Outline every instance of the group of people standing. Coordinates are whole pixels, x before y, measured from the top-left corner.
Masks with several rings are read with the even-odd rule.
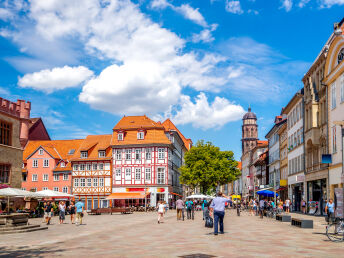
[[[59,224],[64,224],[66,213],[68,211],[70,215],[71,222],[72,224],[81,225],[84,212],[84,203],[83,203],[80,198],[79,200],[76,204],[73,200],[67,208],[65,201],[59,201],[57,208],[59,219]],[[54,208],[53,204],[49,201],[45,202],[44,202],[43,208],[44,212],[44,218],[43,222],[45,222],[48,226],[51,222],[51,219],[54,215]],[[76,222],[75,219],[75,215],[76,217]]]

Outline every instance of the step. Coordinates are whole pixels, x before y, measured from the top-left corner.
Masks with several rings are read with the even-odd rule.
[[[48,229],[48,227],[44,226],[46,227],[38,227],[23,229],[17,230],[19,229],[14,230],[2,231],[0,231],[0,235],[3,234],[8,234],[21,233],[30,232],[42,230]]]
[[[34,228],[40,227],[40,225],[23,225],[21,226],[12,226],[2,227],[0,228],[0,232],[2,231],[17,230],[25,229]]]

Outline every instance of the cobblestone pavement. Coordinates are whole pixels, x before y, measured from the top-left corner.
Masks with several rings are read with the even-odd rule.
[[[189,257],[186,255],[199,254],[210,256],[189,256],[193,257],[319,257],[343,257],[344,249],[344,243],[333,243],[328,240],[325,234],[325,223],[324,218],[307,217],[315,220],[313,229],[302,229],[293,227],[288,223],[283,223],[267,218],[261,219],[243,212],[239,218],[234,211],[226,211],[225,222],[225,234],[214,236],[210,229],[205,228],[200,211],[196,213],[195,220],[176,221],[176,211],[168,211],[163,224],[157,224],[157,213],[138,213],[126,215],[119,214],[94,216],[88,215],[83,218],[86,225],[77,226],[70,224],[69,216],[66,224],[61,225],[57,224],[57,217],[53,217],[53,225],[50,225],[48,230],[17,234],[5,235],[0,235],[0,257],[23,256],[43,256],[47,257],[60,256],[83,256],[92,257],[96,256],[109,257]],[[32,219],[31,224],[41,223],[41,219]],[[291,214],[295,217],[303,216],[298,214]]]

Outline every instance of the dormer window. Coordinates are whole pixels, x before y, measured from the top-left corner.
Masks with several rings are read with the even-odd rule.
[[[62,168],[65,167],[65,163],[63,162],[61,162],[61,166]]]
[[[100,158],[105,157],[106,154],[105,151],[98,151],[98,157]]]
[[[121,141],[123,140],[123,133],[118,133],[118,140]]]
[[[86,151],[81,151],[81,158],[87,158],[88,156],[88,152]]]
[[[138,132],[137,135],[137,139],[142,140],[144,139],[144,132]]]
[[[43,155],[43,149],[39,149],[39,155]]]

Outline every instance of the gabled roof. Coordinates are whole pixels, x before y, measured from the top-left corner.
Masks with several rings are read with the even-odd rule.
[[[45,132],[46,136],[44,140],[50,140],[50,137],[48,132],[44,124],[42,119],[39,117],[37,118],[30,118],[29,121],[29,137],[30,139],[30,135],[35,129],[37,127],[41,124],[43,129]],[[42,137],[41,140],[43,140]]]
[[[182,140],[183,140],[184,144],[187,149],[189,151],[192,144],[192,140],[191,139],[187,139],[179,130],[168,117],[162,124],[164,127],[166,131],[174,130],[177,131],[177,132]]]
[[[167,137],[165,133],[165,129],[163,125],[152,120],[145,115],[143,116],[133,116],[123,117],[116,125],[113,130],[113,133],[111,143],[112,146],[139,145],[148,144],[159,144],[170,145],[171,141]],[[144,139],[137,139],[137,132],[140,130],[144,130],[145,136],[144,134]],[[118,140],[118,134],[124,132],[123,140]]]
[[[113,135],[88,135],[82,142],[79,147],[75,152],[72,157],[71,160],[75,161],[80,160],[107,160],[111,158],[111,148],[110,144],[112,136]],[[81,152],[83,151],[87,151],[88,153],[88,157],[86,158],[81,158]],[[99,158],[98,151],[105,151],[105,157]]]
[[[28,141],[28,142],[24,150],[23,156],[23,160],[25,161],[31,156],[40,148],[42,148],[50,154],[53,158],[58,159],[68,160],[71,156],[72,155],[68,155],[69,150],[73,149],[77,149],[83,140],[64,140],[42,141]]]
[[[137,130],[141,128],[144,129],[151,129],[155,128],[158,129],[162,129],[164,128],[161,124],[154,121],[149,118],[145,115],[143,116],[125,116],[117,123],[113,129],[114,130]]]

